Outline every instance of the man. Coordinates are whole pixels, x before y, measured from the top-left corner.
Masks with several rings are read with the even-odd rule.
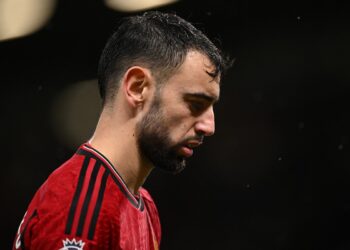
[[[150,172],[155,167],[173,173],[179,173],[185,166],[185,160],[193,154],[193,149],[203,143],[203,137],[214,134],[214,118],[213,105],[219,98],[219,85],[220,77],[225,65],[218,49],[199,31],[186,21],[175,15],[150,12],[140,16],[125,18],[117,30],[109,40],[101,56],[98,73],[100,92],[103,102],[103,108],[94,134],[88,143],[83,144],[72,158],[51,174],[35,195],[19,227],[13,249],[85,249],[106,249],[151,250],[158,249],[161,236],[160,224],[156,207],[151,197],[142,186]]]

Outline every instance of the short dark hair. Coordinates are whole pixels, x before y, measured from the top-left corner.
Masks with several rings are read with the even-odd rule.
[[[98,81],[100,94],[104,104],[108,100],[113,98],[119,86],[119,82],[122,76],[127,69],[135,65],[146,66],[155,71],[155,75],[159,80],[163,80],[171,75],[184,61],[187,54],[190,50],[195,50],[207,56],[215,68],[215,72],[207,72],[214,78],[222,74],[226,67],[226,61],[219,50],[203,33],[188,22],[175,14],[163,13],[155,11],[147,12],[140,16],[133,16],[123,18],[118,28],[109,39],[103,51],[99,62],[98,71]]]

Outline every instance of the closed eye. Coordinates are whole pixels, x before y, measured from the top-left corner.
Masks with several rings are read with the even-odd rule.
[[[205,109],[207,105],[204,104],[204,103],[196,101],[193,101],[189,102],[189,109],[190,109],[192,113],[200,113],[205,110]]]
[[[184,95],[184,100],[187,104],[189,109],[193,115],[199,115],[202,113],[217,101],[215,98],[201,93],[188,93]]]
[[[207,109],[213,104],[207,101],[194,99],[192,100],[188,100],[188,107],[191,113],[196,116],[201,114],[207,110]]]

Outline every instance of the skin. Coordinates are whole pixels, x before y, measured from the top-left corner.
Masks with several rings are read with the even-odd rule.
[[[94,134],[89,143],[108,158],[122,177],[131,192],[137,194],[138,190],[154,167],[152,163],[143,153],[138,146],[137,135],[138,125],[149,112],[156,95],[157,83],[149,68],[138,66],[133,66],[126,71],[121,81],[120,87],[114,100],[106,104],[102,112]],[[199,146],[202,142],[204,137],[213,135],[215,131],[215,124],[213,106],[218,99],[220,94],[219,77],[214,79],[209,75],[215,69],[206,56],[197,51],[189,51],[184,62],[179,68],[162,86],[158,96],[161,106],[162,117],[161,121],[162,127],[166,127],[169,141],[174,145],[180,144],[176,149],[177,154],[185,159],[191,156],[193,152],[193,148]]]

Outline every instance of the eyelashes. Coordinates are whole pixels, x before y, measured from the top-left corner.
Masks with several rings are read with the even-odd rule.
[[[211,105],[207,103],[202,101],[194,100],[192,100],[188,102],[188,106],[191,113],[196,114],[194,115],[200,114],[206,110],[206,109]]]

